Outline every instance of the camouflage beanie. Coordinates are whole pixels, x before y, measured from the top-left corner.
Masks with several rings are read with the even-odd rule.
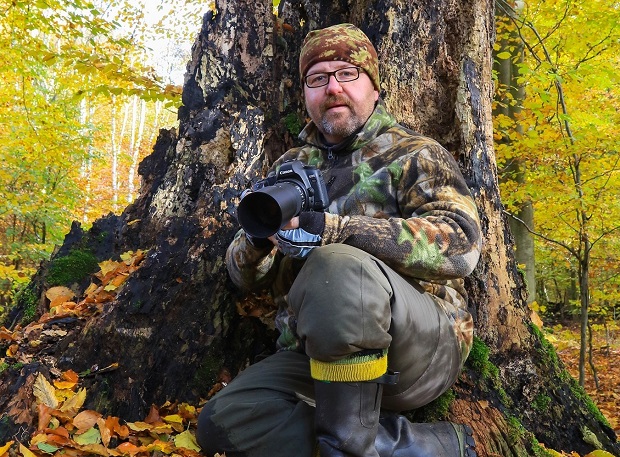
[[[365,34],[354,25],[345,23],[314,31],[308,33],[303,43],[299,60],[300,77],[303,79],[310,67],[321,61],[345,61],[362,68],[370,78],[376,90],[380,90],[380,84],[377,53],[373,45]]]

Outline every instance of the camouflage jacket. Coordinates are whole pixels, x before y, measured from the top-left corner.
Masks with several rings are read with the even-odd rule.
[[[361,130],[339,145],[327,146],[313,123],[308,124],[299,135],[306,145],[287,151],[274,165],[274,170],[283,161],[297,159],[321,169],[328,191],[330,206],[326,214],[322,244],[343,243],[357,247],[377,257],[409,280],[418,284],[435,298],[452,320],[465,357],[470,350],[473,328],[471,315],[467,311],[467,300],[462,278],[471,273],[478,261],[481,245],[480,228],[477,209],[457,164],[451,154],[435,141],[415,133],[398,124],[380,100],[373,113]],[[279,349],[300,349],[295,332],[295,318],[286,302],[286,294],[304,261],[282,256],[276,249],[253,247],[240,230],[227,251],[227,266],[232,279],[241,289],[254,290],[269,287],[277,306],[276,325],[281,334],[278,343]]]

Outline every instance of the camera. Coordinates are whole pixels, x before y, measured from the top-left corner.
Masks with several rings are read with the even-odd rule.
[[[277,171],[271,173],[264,179],[259,181],[252,187],[252,191],[243,197],[240,202],[237,211],[238,221],[248,235],[258,238],[266,238],[274,234],[292,218],[299,215],[303,211],[325,211],[329,204],[327,190],[321,172],[315,167],[305,164],[298,160],[283,162]]]

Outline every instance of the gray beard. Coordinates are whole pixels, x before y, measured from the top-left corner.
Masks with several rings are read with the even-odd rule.
[[[338,119],[334,121],[327,119],[324,116],[321,121],[321,126],[325,134],[332,135],[341,136],[342,138],[346,138],[355,132],[364,124],[360,122],[357,116],[353,116],[346,119],[347,120]]]

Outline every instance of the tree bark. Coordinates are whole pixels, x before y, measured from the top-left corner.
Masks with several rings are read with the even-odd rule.
[[[492,97],[491,48],[494,37],[493,3],[489,0],[439,0],[281,1],[276,19],[267,0],[216,0],[216,13],[207,13],[188,64],[178,131],[161,131],[153,152],[138,168],[143,180],[139,198],[119,217],[102,218],[85,234],[76,223],[54,258],[65,256],[73,249],[90,249],[101,261],[128,250],[148,249],[142,267],[130,277],[120,294],[98,315],[65,324],[69,336],[48,346],[45,356],[31,349],[26,339],[19,349],[29,363],[21,369],[4,370],[0,390],[0,409],[6,420],[0,423],[0,438],[32,423],[16,415],[11,396],[29,401],[23,392],[33,371],[70,368],[78,372],[119,363],[119,369],[83,378],[89,393],[86,406],[130,420],[143,419],[151,403],[160,404],[167,400],[194,401],[205,397],[224,369],[234,374],[273,349],[274,333],[266,317],[241,316],[236,306],[251,303],[266,309],[272,305],[267,297],[243,297],[230,285],[223,260],[226,248],[238,227],[234,213],[241,191],[262,175],[269,164],[295,142],[296,134],[305,121],[297,66],[300,44],[308,30],[347,21],[359,25],[379,49],[385,104],[405,124],[442,142],[458,159],[479,206],[484,233],[484,251],[478,267],[467,283],[478,336],[489,349],[496,373],[487,362],[468,364],[454,390],[456,395],[447,418],[473,425],[479,456],[533,455],[535,439],[554,449],[587,453],[594,447],[581,439],[583,426],[588,428],[608,451],[620,456],[612,430],[597,420],[571,388],[561,364],[530,326],[526,304],[526,291],[513,257],[513,242],[499,197],[492,137],[491,106]],[[42,269],[29,287],[40,296],[46,285],[46,272]],[[549,398],[549,408],[536,408],[536,398]],[[74,287],[84,289],[87,279]],[[41,312],[48,304],[41,298]]]

